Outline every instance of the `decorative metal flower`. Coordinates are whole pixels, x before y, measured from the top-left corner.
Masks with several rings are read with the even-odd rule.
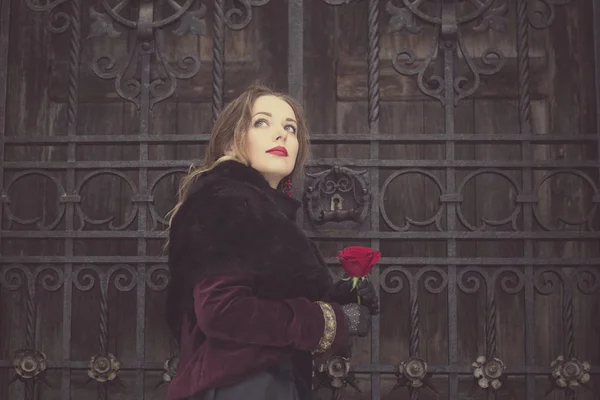
[[[428,367],[426,361],[418,358],[413,358],[409,360],[401,362],[398,368],[398,372],[401,377],[406,381],[405,385],[415,388],[419,388],[423,386],[423,381],[427,375],[427,369]]]
[[[179,357],[172,357],[168,359],[167,359],[164,364],[164,372],[162,376],[163,383],[164,382],[170,382],[174,377],[176,373],[178,366],[179,361]]]
[[[330,358],[324,363],[320,365],[319,372],[325,372],[330,378],[330,382],[332,387],[337,388],[341,388],[348,373],[350,369],[350,365],[348,359],[340,356],[335,356]]]
[[[550,367],[552,376],[555,380],[556,386],[563,388],[575,388],[581,385],[587,384],[590,380],[591,365],[587,362],[583,362],[576,358],[572,358],[569,360],[565,360],[565,357],[561,355],[555,360],[551,362]]]
[[[389,393],[391,393],[400,388],[403,387],[418,389],[425,387],[429,388],[432,391],[439,396],[439,393],[432,383],[429,375],[428,374],[428,365],[426,361],[416,357],[414,357],[406,361],[401,362],[396,373],[398,381]]]
[[[323,360],[322,362],[318,363],[315,370],[318,381],[314,389],[324,385],[329,387],[340,394],[342,389],[347,385],[349,385],[359,392],[361,392],[354,374],[350,370],[350,363],[348,358],[337,355]]]
[[[13,362],[16,372],[21,379],[31,379],[41,374],[47,369],[46,358],[45,354],[39,351],[30,349],[25,349],[21,350],[16,350]]]
[[[109,353],[106,355],[98,355],[92,356],[89,363],[88,376],[96,381],[101,383],[114,380],[117,376],[117,372],[120,370],[121,366],[120,362],[116,358],[113,354]]]
[[[494,390],[499,390],[502,386],[502,377],[506,367],[500,359],[494,358],[488,361],[485,356],[479,356],[472,365],[473,369],[473,374],[476,379],[478,379],[478,386],[484,389],[490,388]]]

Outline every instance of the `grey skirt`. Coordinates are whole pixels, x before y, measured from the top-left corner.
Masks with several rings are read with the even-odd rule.
[[[311,391],[307,384],[299,380],[295,374],[291,362],[286,360],[277,365],[233,385],[205,390],[188,399],[189,400],[309,400],[312,398]]]

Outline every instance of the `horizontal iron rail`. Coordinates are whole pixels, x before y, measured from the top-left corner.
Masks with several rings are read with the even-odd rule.
[[[336,158],[332,159],[320,159],[308,161],[307,165],[314,167],[328,167],[334,165],[350,167],[406,168],[429,168],[433,169],[452,168],[494,168],[517,169],[525,168],[551,170],[584,168],[591,169],[600,168],[600,160],[589,161],[585,160],[448,160],[432,160],[420,159],[416,160],[382,159],[378,160],[370,159],[349,159]],[[3,163],[5,170],[21,170],[25,169],[44,170],[65,170],[69,169],[82,170],[109,169],[132,169],[145,168],[150,169],[173,168],[189,168],[191,160],[171,160],[141,161],[137,160],[123,161],[116,160],[114,161],[76,161],[72,162],[62,161],[11,161]]]
[[[548,232],[544,231],[524,232],[462,232],[458,231],[446,232],[375,232],[341,231],[328,230],[324,232],[306,232],[307,236],[312,238],[333,240],[340,239],[397,239],[442,240],[452,239],[463,240],[536,240],[540,241],[553,240],[600,240],[600,232],[583,231],[579,232]],[[30,238],[45,239],[68,238],[103,238],[107,239],[114,238],[128,238],[137,239],[141,238],[152,239],[160,239],[168,237],[166,232],[141,231],[45,231],[41,230],[33,231],[12,231],[4,230],[0,232],[0,237],[7,238]]]
[[[428,372],[437,375],[455,374],[466,375],[472,375],[472,367],[469,365],[428,365]],[[549,366],[508,366],[503,375],[524,375],[528,374],[541,375],[549,375]],[[121,362],[121,371],[126,370],[136,370],[143,369],[147,371],[163,371],[164,362],[154,362],[150,361],[144,362],[132,362]],[[397,370],[397,365],[381,364],[376,365],[358,365],[350,367],[352,371],[360,373],[370,373],[377,372],[394,374]],[[59,361],[47,360],[47,369],[61,369],[65,368],[73,370],[87,370],[89,367],[89,361]],[[0,368],[14,368],[12,360],[0,360]],[[600,375],[600,367],[593,366],[590,372],[594,375]]]
[[[435,265],[439,266],[450,265],[486,266],[494,267],[503,266],[524,266],[528,265],[541,266],[600,266],[600,258],[587,258],[583,259],[573,258],[569,259],[553,258],[495,257],[458,257],[454,258],[442,257],[383,257],[378,261],[378,265]],[[163,264],[167,263],[167,257],[161,256],[2,256],[1,264],[59,264],[63,263],[86,264],[129,264],[144,263]],[[334,265],[339,263],[335,257],[325,257],[326,263]]]
[[[312,143],[333,143],[338,144],[351,143],[390,142],[437,143],[451,142],[485,143],[520,143],[524,141],[536,144],[553,143],[559,144],[595,142],[599,140],[595,133],[566,135],[548,134],[533,134],[529,135],[517,134],[430,134],[426,133],[400,134],[387,133],[376,135],[372,135],[361,133],[342,133],[338,134],[311,134]],[[142,143],[157,144],[172,143],[176,144],[207,143],[210,138],[210,134],[156,134],[144,136],[138,135],[94,135],[68,136],[64,135],[54,136],[8,136],[4,138],[6,144],[34,144],[45,145],[74,143],[79,144],[106,144],[117,143],[121,144],[128,143],[137,144]]]

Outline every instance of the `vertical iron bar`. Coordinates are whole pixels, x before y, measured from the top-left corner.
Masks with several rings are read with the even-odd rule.
[[[529,25],[527,8],[529,0],[519,0],[517,6],[517,59],[519,76],[518,77],[519,96],[518,103],[520,130],[520,135],[529,136],[533,134],[531,130],[529,57]],[[534,272],[532,266],[525,266],[525,352],[526,374],[526,400],[533,400],[535,396],[535,377],[529,373],[529,368],[535,366],[535,311]],[[523,228],[525,232],[533,232],[533,203],[523,203]],[[533,178],[531,168],[523,168],[522,173],[522,190],[524,194],[531,195],[533,188]],[[522,160],[528,160],[534,159],[530,141],[523,141],[521,146]],[[533,259],[533,241],[527,238],[524,242],[524,259]]]
[[[224,79],[225,33],[224,0],[214,0],[214,7],[213,50],[213,107],[213,124],[223,108]]]
[[[594,38],[595,67],[595,77],[596,99],[596,118],[597,150],[597,159],[600,160],[600,4],[596,1],[593,2],[593,16]],[[600,171],[599,169],[598,181],[600,187]]]
[[[6,119],[9,65],[8,61],[10,28],[10,12],[11,0],[0,0],[0,196],[4,188],[4,154],[5,150],[4,139],[6,135],[7,123]],[[0,197],[0,233],[3,228],[2,223],[4,215],[4,200]],[[1,261],[3,248],[2,245],[2,237],[0,234],[0,259]],[[0,264],[0,270],[5,267]]]
[[[457,29],[455,3],[446,1],[442,5],[442,25],[440,37],[442,41],[444,61],[444,89],[445,135],[455,134],[455,120],[454,116],[455,106],[454,79],[454,56],[456,49],[456,37]],[[450,366],[449,383],[449,400],[458,400],[458,375],[455,371],[458,367],[457,310],[457,276],[456,265],[448,265],[448,361]],[[452,203],[447,203],[447,228],[448,232],[456,231],[456,205]],[[446,187],[447,193],[455,193],[456,189],[455,169],[449,166],[446,170]],[[455,161],[455,143],[449,140],[445,142],[445,161]],[[456,239],[447,239],[447,258],[455,258],[457,253]]]
[[[564,340],[564,349],[565,359],[569,360],[574,357],[574,333],[573,310],[573,282],[565,273],[565,279],[563,283],[562,309]],[[565,400],[571,400],[575,399],[575,391],[570,388],[565,393]]]
[[[497,356],[496,335],[496,312],[495,289],[494,287],[495,283],[495,279],[486,280],[487,284],[486,324],[486,357],[489,361]]]
[[[100,353],[102,356],[106,356],[108,352],[108,289],[110,280],[110,276],[108,274],[103,274],[99,271],[100,290],[101,294],[100,307]],[[107,383],[99,382],[97,384],[97,395],[99,400],[106,400],[108,396],[107,389]]]
[[[419,286],[419,281],[413,276],[410,286],[410,322],[409,345],[409,354],[410,358],[414,358],[419,357],[420,331],[419,304],[419,298],[418,294]],[[411,400],[419,400],[419,391],[415,388],[409,385],[409,394]]]
[[[303,0],[288,0],[288,93],[297,101],[304,106],[304,93],[303,95],[304,71],[303,65],[304,59],[303,55],[304,15],[304,7]],[[302,171],[293,178],[293,194],[295,198],[301,199],[304,192],[304,172]],[[304,212],[299,212],[297,218],[297,224],[302,228],[304,223]]]
[[[491,278],[486,280],[487,292],[486,315],[486,322],[485,326],[486,336],[486,356],[487,360],[491,360],[497,357],[497,348],[496,341],[497,337],[496,322],[496,311],[495,288],[496,280]],[[497,392],[494,390],[488,390],[487,396],[488,400],[497,400]]]
[[[140,7],[138,26],[138,41],[135,45],[140,46],[137,50],[141,58],[141,87],[139,132],[141,137],[147,137],[151,131],[150,120],[150,75],[152,54],[156,52],[156,40],[152,23],[154,19],[154,2],[146,0]],[[138,364],[136,371],[136,395],[139,400],[144,399],[145,377],[144,363],[145,359],[145,323],[146,301],[145,297],[146,281],[146,263],[137,263],[136,320],[136,360]],[[139,167],[138,194],[143,198],[147,198],[148,167]],[[138,231],[144,233],[147,229],[147,203],[141,201],[138,205]],[[137,253],[139,257],[145,258],[147,251],[147,241],[141,234],[137,242]],[[148,141],[141,141],[139,147],[139,156],[142,164],[146,164],[148,160]]]
[[[4,188],[4,151],[5,153],[4,139],[6,135],[7,123],[6,119],[8,82],[8,58],[9,48],[10,26],[10,6],[11,0],[0,0],[0,195]],[[0,197],[0,233],[3,228],[2,223],[4,215],[4,200]],[[2,237],[0,234],[0,261],[2,257]],[[0,270],[5,267],[0,264]]]
[[[300,103],[304,104],[303,87],[303,77],[304,72],[303,63],[303,49],[304,15],[303,0],[288,0],[288,93]]]
[[[136,359],[138,366],[136,373],[136,392],[139,400],[144,400],[144,391],[145,373],[144,369],[145,355],[145,323],[146,301],[145,295],[146,291],[146,263],[137,263],[137,307],[136,330]],[[150,121],[150,79],[151,57],[151,53],[144,53],[142,56],[142,85],[140,119],[140,135],[146,138],[151,130]],[[146,232],[148,225],[147,221],[148,215],[147,203],[140,203],[138,210],[138,232]],[[140,195],[144,197],[149,196],[148,189],[148,168],[142,167],[139,171],[139,177],[138,190]],[[138,240],[137,247],[138,256],[146,258],[147,250],[147,241],[142,235]],[[140,143],[140,160],[144,165],[148,160],[148,142],[144,141]],[[151,22],[152,18],[147,19]]]
[[[8,80],[8,56],[9,44],[10,22],[10,0],[0,0],[0,89],[0,189],[4,189],[4,138],[6,135],[6,112],[7,102]],[[4,203],[0,198],[0,231],[2,230],[3,212],[3,207]],[[0,235],[0,257],[2,253],[2,238]]]
[[[32,276],[28,274],[27,277],[27,290],[26,313],[26,349],[35,349],[35,321],[36,317],[35,298],[35,283]],[[34,400],[35,381],[30,379],[25,382],[25,400]]]
[[[369,135],[379,135],[380,90],[379,81],[380,68],[379,47],[379,0],[368,0],[368,61],[368,113]],[[373,167],[370,172],[371,212],[370,230],[378,233],[379,229],[379,167]],[[374,366],[380,363],[380,316],[374,316],[372,320],[371,339],[371,362]],[[371,378],[371,399],[381,399],[381,377],[379,372],[373,372]],[[370,141],[370,158],[374,160],[379,159],[379,141]],[[378,294],[379,292],[381,270],[377,266],[372,273],[372,280]],[[371,239],[371,247],[378,250],[381,242],[377,239]]]
[[[79,77],[81,42],[81,13],[80,0],[71,0],[71,34],[69,58],[68,120],[68,137],[74,140],[77,134],[78,120],[78,101]],[[61,390],[63,399],[71,398],[71,372],[70,368],[71,350],[72,308],[72,275],[73,267],[72,263],[65,264],[63,293],[63,318],[62,347],[63,368]],[[73,198],[76,194],[76,178],[74,168],[70,167],[67,171],[66,193]],[[74,230],[75,203],[71,202],[66,202],[66,224],[65,228],[67,232]],[[76,143],[69,140],[67,152],[68,161],[73,165],[76,160]],[[65,255],[68,259],[73,256],[74,250],[73,238],[65,238]]]

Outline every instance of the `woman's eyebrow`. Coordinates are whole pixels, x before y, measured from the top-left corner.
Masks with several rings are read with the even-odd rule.
[[[256,113],[255,113],[253,117],[254,117],[259,114],[263,114],[270,117],[274,117],[273,116],[271,113],[267,112],[260,111]],[[293,118],[286,118],[286,121],[288,121],[292,122],[297,123]]]

